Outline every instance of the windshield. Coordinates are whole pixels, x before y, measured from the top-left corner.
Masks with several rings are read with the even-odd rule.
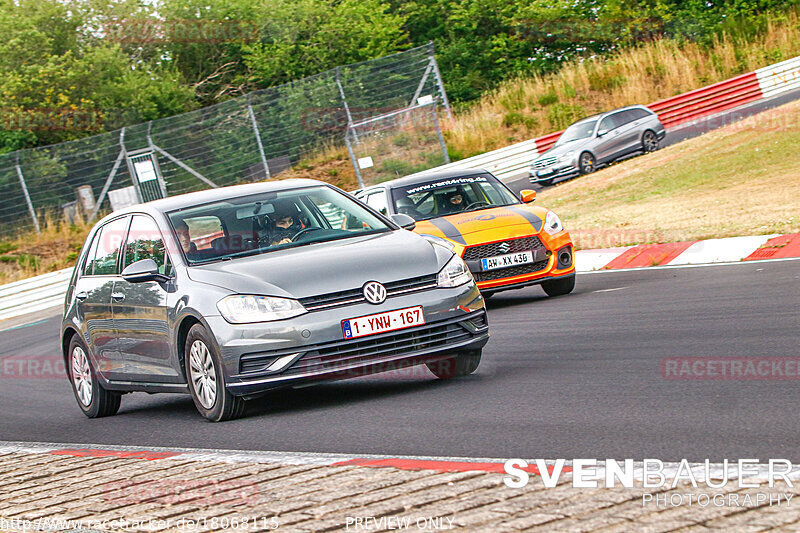
[[[574,124],[568,127],[554,145],[559,146],[572,141],[588,138],[592,136],[597,120],[591,120],[589,121],[585,121]]]
[[[473,211],[507,205],[517,204],[520,202],[507,187],[490,175],[474,175],[436,180],[392,189],[392,196],[395,212],[409,215],[418,221],[469,211]]]
[[[167,213],[189,265],[264,253],[276,250],[392,230],[390,226],[349,197],[329,187],[318,186],[278,192],[272,192],[242,197],[236,197]]]

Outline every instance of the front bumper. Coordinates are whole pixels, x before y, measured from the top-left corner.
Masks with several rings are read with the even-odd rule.
[[[222,357],[228,389],[237,396],[254,396],[271,389],[304,385],[325,380],[343,379],[401,368],[446,357],[454,352],[481,348],[488,340],[488,323],[486,319],[484,301],[476,285],[469,283],[455,288],[439,288],[388,298],[381,306],[363,303],[316,311],[289,320],[269,323],[238,325],[229,324],[220,317],[209,318],[209,324],[216,337]],[[424,325],[352,339],[343,339],[341,320],[421,305],[425,319]],[[277,372],[268,368],[279,359],[287,361]]]
[[[564,277],[575,273],[574,256],[574,247],[569,235],[566,231],[554,237],[536,236],[518,237],[520,241],[537,238],[541,244],[530,249],[533,255],[533,262],[525,264],[492,270],[483,270],[481,259],[474,258],[464,259],[482,291],[491,292],[540,283],[549,279]],[[512,253],[528,250],[513,249]],[[564,261],[565,253],[569,257],[569,261]],[[463,256],[467,257],[466,249]],[[517,239],[505,241],[514,242]]]
[[[530,183],[536,183],[552,180],[558,178],[573,176],[579,173],[578,167],[573,164],[569,164],[565,165],[557,165],[541,169],[529,169]]]

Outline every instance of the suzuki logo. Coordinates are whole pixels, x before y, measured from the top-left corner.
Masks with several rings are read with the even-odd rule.
[[[504,242],[500,244],[498,248],[499,252],[504,254],[509,252],[510,248],[510,244],[508,242]]]
[[[363,292],[365,299],[372,304],[380,304],[384,302],[387,296],[386,288],[380,283],[375,281],[370,281],[364,285]]]

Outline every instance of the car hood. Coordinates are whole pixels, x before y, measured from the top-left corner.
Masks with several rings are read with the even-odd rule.
[[[385,233],[314,244],[204,265],[189,267],[188,274],[192,280],[219,286],[237,293],[301,298],[361,287],[368,281],[388,282],[438,273],[452,255],[445,247],[435,245],[413,233],[402,229]]]
[[[527,204],[516,204],[514,205],[456,214],[417,222],[414,232],[442,237],[467,246],[539,233],[543,225],[547,210]]]

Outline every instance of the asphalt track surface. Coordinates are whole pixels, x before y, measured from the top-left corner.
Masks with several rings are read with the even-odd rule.
[[[549,300],[537,287],[497,294],[490,302],[491,339],[476,375],[447,382],[435,380],[422,366],[413,373],[375,376],[274,393],[249,404],[246,418],[222,424],[207,423],[196,413],[188,395],[125,395],[119,415],[91,421],[80,414],[65,376],[44,375],[38,379],[22,379],[4,374],[0,380],[0,440],[338,453],[477,457],[686,459],[785,458],[800,463],[798,405],[800,380],[699,381],[662,379],[659,362],[666,357],[800,357],[800,261],[778,261],[684,268],[655,268],[580,275],[574,294]],[[57,355],[57,316],[34,324],[0,332],[0,358],[32,356],[40,358]]]

